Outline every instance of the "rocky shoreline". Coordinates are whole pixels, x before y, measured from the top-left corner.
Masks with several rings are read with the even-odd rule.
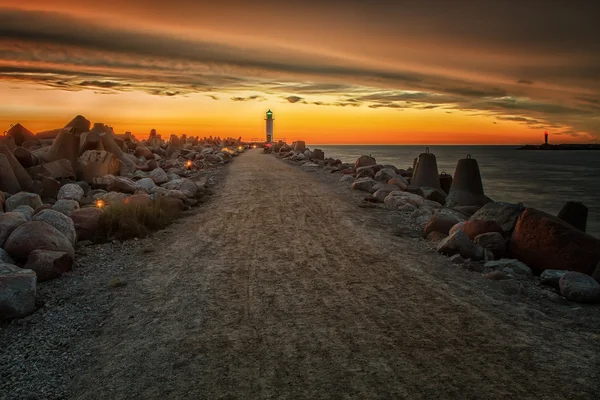
[[[166,141],[153,129],[147,140],[138,140],[130,133],[116,134],[111,127],[100,123],[93,124],[82,116],[77,116],[63,128],[34,134],[18,123],[0,138],[0,289],[0,321],[26,317],[44,304],[37,296],[40,282],[50,281],[77,268],[78,249],[102,243],[118,243],[124,239],[138,239],[167,226],[187,210],[203,202],[211,193],[218,170],[247,149],[238,139],[204,138],[171,135]]]
[[[362,156],[352,164],[328,158],[319,149],[309,150],[304,142],[299,141],[292,144],[279,143],[265,149],[264,153],[272,153],[306,171],[330,173],[340,185],[348,185],[356,195],[360,207],[379,209],[401,217],[392,231],[395,235],[422,238],[432,249],[448,257],[452,263],[476,272],[487,279],[505,282],[513,286],[516,292],[535,291],[551,301],[566,304],[572,302],[592,304],[600,304],[600,240],[585,233],[587,208],[579,203],[567,203],[557,217],[542,211],[516,204],[495,202],[485,196],[476,160],[468,157],[459,161],[454,176],[438,174],[435,156],[427,151],[419,155],[411,167],[403,170],[392,165],[380,165],[370,156]]]

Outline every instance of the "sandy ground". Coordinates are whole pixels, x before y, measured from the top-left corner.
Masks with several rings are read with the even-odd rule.
[[[499,282],[484,280],[480,275],[451,265],[446,258],[427,250],[424,240],[390,235],[394,220],[386,210],[358,208],[356,198],[342,193],[348,189],[326,181],[336,179],[324,172],[308,173],[255,149],[235,160],[217,194],[196,212],[160,234],[113,251],[99,262],[88,249],[87,263],[120,262],[119,276],[128,283],[125,287],[89,291],[89,302],[101,297],[106,310],[101,319],[91,312],[92,325],[70,342],[68,351],[86,355],[73,360],[63,398],[76,399],[302,399],[306,398],[507,399],[598,399],[600,384],[600,317],[599,308],[557,304],[510,292]],[[3,339],[10,341],[11,330],[23,327],[6,326]]]

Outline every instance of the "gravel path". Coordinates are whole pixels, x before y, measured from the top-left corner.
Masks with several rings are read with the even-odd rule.
[[[48,294],[70,285],[55,308],[50,304],[27,320],[2,327],[1,386],[6,398],[124,399],[306,398],[509,399],[592,399],[600,387],[600,309],[532,300],[527,296],[511,293],[504,283],[488,281],[476,274],[450,265],[447,259],[428,251],[423,240],[390,236],[389,221],[381,210],[362,209],[323,173],[308,173],[256,150],[239,157],[229,168],[227,179],[214,197],[190,216],[151,238],[119,245],[93,246],[82,251],[78,271],[41,290]],[[107,282],[116,275],[127,285],[113,288]],[[49,343],[34,348],[43,336]],[[69,320],[70,311],[80,318],[75,322]]]

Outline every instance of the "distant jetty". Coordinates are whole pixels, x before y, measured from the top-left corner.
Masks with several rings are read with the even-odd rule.
[[[541,144],[539,145],[525,145],[516,149],[519,150],[600,150],[600,144],[558,144],[554,145],[548,144]]]

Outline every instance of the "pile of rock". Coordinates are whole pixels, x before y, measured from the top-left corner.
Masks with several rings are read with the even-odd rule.
[[[144,206],[159,198],[161,206],[178,209],[194,206],[206,193],[207,186],[206,179],[202,179],[203,171],[226,163],[246,150],[238,139],[204,138],[171,135],[170,140],[164,140],[153,130],[148,139],[139,141],[130,133],[115,134],[112,128],[101,123],[92,124],[82,116],[77,116],[63,128],[34,134],[19,124],[12,127],[0,141],[0,319],[24,316],[34,310],[36,283],[57,278],[72,268],[75,254],[74,249],[78,241],[94,241],[98,236],[98,223],[102,214],[113,205],[124,204]]]
[[[337,160],[332,163],[330,159],[317,160],[302,141],[290,146],[281,143],[272,150],[279,156],[297,162],[307,170],[323,167],[342,174],[339,181],[351,185],[352,189],[369,193],[365,201],[384,204],[390,209],[409,214],[414,224],[422,230],[423,236],[435,244],[438,252],[449,256],[454,263],[479,263],[478,269],[489,279],[528,279],[541,274],[543,284],[549,281],[543,277],[551,270],[553,275],[563,279],[561,285],[558,278],[552,281],[559,294],[572,301],[589,302],[600,302],[600,240],[585,233],[587,210],[581,203],[568,202],[557,217],[519,204],[495,202],[485,196],[477,162],[469,155],[458,162],[454,177],[444,173],[438,174],[435,156],[427,151],[419,155],[412,167],[404,170],[391,165],[381,165],[371,156],[363,155],[352,164],[344,164]]]

